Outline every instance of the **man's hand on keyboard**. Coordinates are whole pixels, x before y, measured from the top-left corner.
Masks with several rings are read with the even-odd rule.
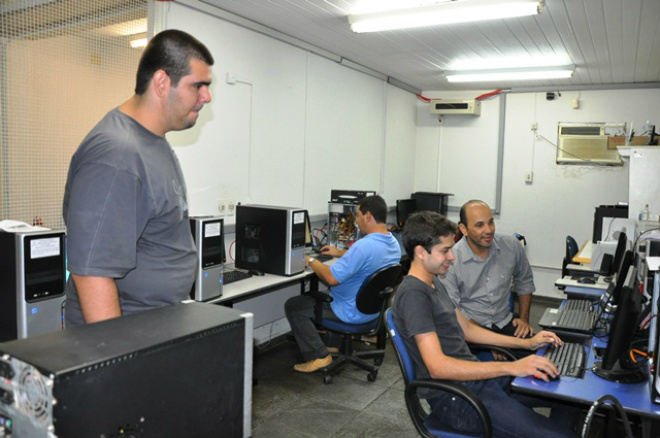
[[[516,329],[514,335],[516,337],[525,338],[530,337],[534,335],[534,331],[531,325],[526,321],[520,318],[514,318],[512,322],[513,326],[517,328]]]
[[[530,346],[529,348],[532,350],[536,350],[541,347],[551,343],[557,345],[562,345],[563,341],[554,333],[547,331],[541,331],[533,337],[528,339]]]
[[[324,245],[320,250],[321,253],[325,255],[329,255],[333,257],[340,257],[344,255],[346,251],[347,250],[341,250],[333,246],[329,245]]]
[[[546,382],[557,377],[559,375],[559,371],[555,365],[548,359],[542,356],[534,355],[529,355],[529,356],[511,363],[513,368],[512,375],[519,377],[523,377],[531,375]]]

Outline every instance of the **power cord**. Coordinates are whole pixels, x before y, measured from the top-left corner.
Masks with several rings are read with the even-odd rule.
[[[627,415],[620,402],[613,396],[608,394],[601,397],[593,403],[586,416],[582,431],[581,438],[587,438],[589,435],[590,426],[594,415],[597,409],[608,402],[614,406],[618,412],[622,420],[626,434],[625,438],[633,438],[631,427]]]

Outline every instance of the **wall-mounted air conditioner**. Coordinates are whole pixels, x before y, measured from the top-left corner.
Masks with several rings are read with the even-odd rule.
[[[481,101],[471,100],[430,100],[431,108],[430,110],[431,114],[439,114],[443,115],[456,114],[462,114],[467,115],[480,116],[481,108]]]
[[[579,164],[584,165],[595,164],[622,165],[622,160],[614,143],[608,140],[612,137],[625,136],[625,123],[591,123],[559,122],[558,127],[557,158],[557,164]]]

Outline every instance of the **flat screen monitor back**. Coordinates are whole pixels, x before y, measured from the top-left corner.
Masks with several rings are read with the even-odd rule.
[[[629,352],[637,327],[636,323],[641,310],[641,295],[637,290],[637,284],[636,280],[637,272],[636,268],[632,267],[628,271],[621,293],[616,313],[608,335],[608,343],[602,361],[595,364],[594,373],[606,379],[623,383],[634,383],[641,382],[647,379],[645,368],[639,364],[632,362],[629,358]]]
[[[396,212],[397,228],[402,229],[406,221],[411,214],[417,211],[417,199],[401,199],[396,201]]]
[[[628,241],[627,236],[625,232],[620,232],[617,243],[617,246],[615,250],[613,262],[609,271],[608,275],[612,275],[620,269],[624,254],[627,248]]]

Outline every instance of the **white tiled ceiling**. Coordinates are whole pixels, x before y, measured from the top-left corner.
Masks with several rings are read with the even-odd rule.
[[[541,87],[555,87],[559,89],[570,87],[597,87],[624,84],[660,84],[660,0],[546,0],[542,13],[537,16],[476,23],[362,34],[352,33],[347,18],[359,0],[203,0],[204,2],[364,66],[421,90],[448,90]],[[530,56],[543,58],[558,57],[578,67],[571,79],[495,83],[450,84],[443,78],[442,71],[454,69],[451,64],[459,60],[469,60],[488,65],[501,58]]]

